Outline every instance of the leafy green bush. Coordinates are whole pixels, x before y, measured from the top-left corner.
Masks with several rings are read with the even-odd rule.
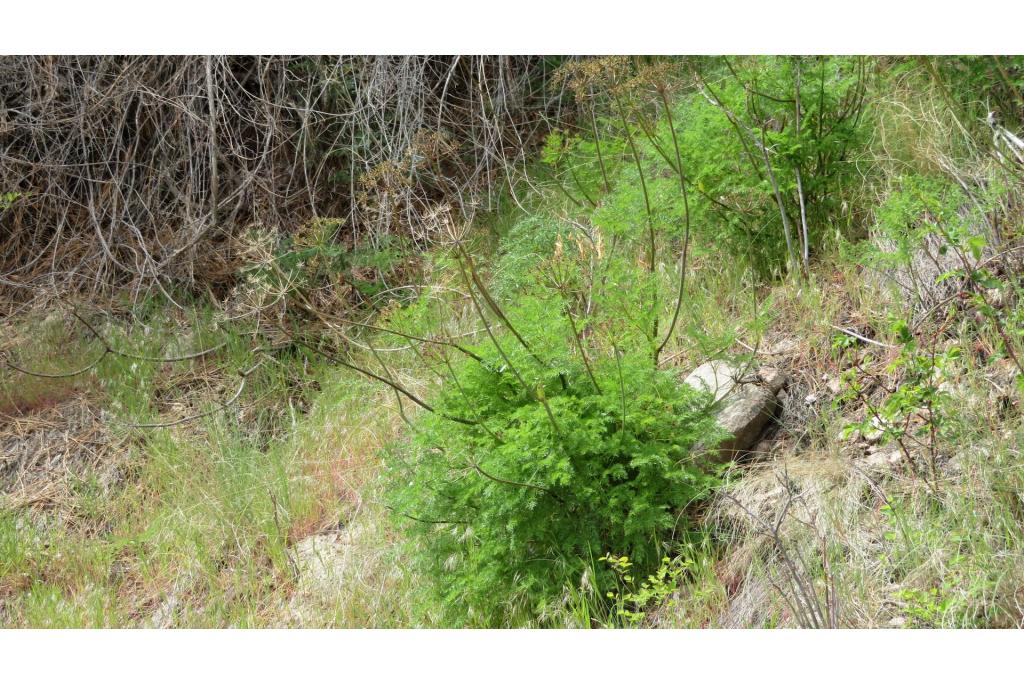
[[[972,127],[979,132],[984,131],[984,122],[991,111],[996,121],[1012,127],[1019,126],[1024,119],[1024,98],[1020,97],[1024,89],[1024,59],[1020,56],[1002,56],[956,55],[919,58],[929,76],[939,84],[950,105],[956,107],[965,126]]]
[[[619,621],[633,627],[640,625],[646,617],[645,609],[651,605],[659,605],[667,601],[670,608],[676,603],[668,598],[677,591],[681,577],[693,564],[693,560],[664,556],[656,572],[649,575],[638,583],[633,570],[633,564],[627,556],[607,555],[598,560],[607,563],[617,576],[622,587],[619,591],[608,591],[605,596],[611,600],[614,608],[614,620],[609,622],[608,627],[615,627]]]
[[[863,96],[863,75],[855,61],[754,60],[708,67],[719,70],[710,104],[706,76],[687,86],[665,63],[637,64],[615,58],[585,62],[565,73],[589,124],[582,135],[557,132],[550,136],[541,158],[564,201],[519,221],[506,235],[491,269],[483,274],[464,245],[458,243],[449,263],[473,306],[484,342],[473,345],[417,336],[413,341],[438,345],[421,358],[443,379],[437,395],[423,399],[402,385],[382,360],[379,374],[362,370],[427,410],[414,425],[413,437],[389,459],[391,507],[407,520],[414,556],[452,611],[451,620],[486,626],[541,616],[582,584],[608,591],[617,588],[615,571],[593,561],[607,554],[629,557],[638,578],[657,574],[666,538],[688,526],[683,510],[709,493],[717,477],[692,448],[714,444],[719,430],[708,413],[709,398],[657,368],[660,355],[678,327],[686,296],[687,251],[692,231],[703,237],[706,251],[720,255],[722,245],[766,272],[794,255],[782,235],[783,215],[795,225],[803,199],[818,237],[839,201],[830,191],[847,177],[846,153],[857,141],[857,119]],[[802,74],[817,77],[814,101],[798,112],[804,127],[779,123],[796,104],[787,98]],[[414,314],[394,312],[387,322],[389,332],[406,337]],[[494,297],[518,301],[507,313]],[[802,186],[796,178],[799,167],[806,171]]]
[[[18,192],[7,192],[5,193],[0,193],[0,211],[3,211],[9,208],[19,199],[24,195]]]
[[[949,180],[940,177],[914,174],[896,178],[896,187],[876,211],[875,233],[890,242],[895,249],[889,251],[890,260],[899,263],[909,263],[915,251],[920,250],[923,242],[930,236],[939,234],[944,230],[960,233],[966,230],[964,219],[960,215],[963,208],[968,205],[968,198],[960,188]]]
[[[864,420],[847,426],[844,432],[848,437],[855,429],[866,435],[876,434],[881,443],[896,442],[905,462],[914,474],[923,476],[932,488],[937,488],[940,475],[937,462],[940,443],[950,438],[953,413],[948,384],[956,375],[962,351],[956,345],[937,352],[934,339],[930,348],[921,344],[905,321],[895,320],[892,327],[902,344],[901,353],[886,366],[886,372],[898,376],[895,389],[880,401],[875,401],[868,391],[868,383],[885,387],[882,379],[866,371],[864,366],[871,361],[870,355],[843,374],[849,390],[848,397],[856,396],[864,404],[866,411]]]
[[[595,558],[610,551],[629,555],[640,573],[655,572],[664,551],[658,544],[677,528],[680,511],[702,498],[716,481],[690,450],[699,439],[716,436],[718,430],[706,411],[708,397],[678,382],[673,374],[657,370],[646,352],[592,360],[589,368],[573,355],[562,332],[541,335],[531,330],[529,352],[511,335],[496,336],[493,344],[476,348],[481,360],[468,359],[452,365],[453,375],[430,412],[417,424],[409,449],[390,460],[392,507],[406,517],[417,542],[415,554],[456,619],[480,625],[500,624],[519,612],[536,616],[557,600],[566,586],[576,586]],[[608,588],[614,580],[606,568],[589,581]],[[517,320],[540,321],[537,310],[519,313]]]
[[[537,284],[537,266],[544,256],[551,254],[558,240],[567,240],[573,231],[567,225],[543,214],[537,214],[525,217],[514,224],[502,240],[495,262],[492,287],[497,295],[511,297],[522,292],[524,288],[535,288]]]
[[[585,109],[593,113],[593,123],[574,136],[553,132],[542,156],[557,184],[579,210],[612,235],[647,241],[647,222],[672,241],[682,237],[686,225],[693,226],[697,249],[719,256],[723,251],[747,261],[762,275],[802,261],[835,231],[857,177],[852,160],[868,138],[863,119],[867,81],[865,60],[858,58],[753,57],[630,65],[613,60],[602,70],[585,61],[568,77]],[[682,176],[689,196],[680,190]],[[603,98],[595,92],[611,93]]]

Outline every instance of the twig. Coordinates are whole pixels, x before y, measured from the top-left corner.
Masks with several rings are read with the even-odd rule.
[[[830,327],[834,329],[864,342],[885,348],[893,349],[897,348],[897,346],[871,339],[856,332],[833,324],[829,324]]]
[[[238,400],[244,389],[250,375],[260,367],[264,362],[262,360],[250,368],[240,372],[241,381],[237,389],[233,395],[219,407],[169,422],[139,423],[125,423],[128,427],[149,429],[154,428],[164,428],[176,426],[215,414],[228,408]]]

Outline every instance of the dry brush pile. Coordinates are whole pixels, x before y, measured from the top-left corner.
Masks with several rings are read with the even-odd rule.
[[[154,287],[224,285],[232,276],[231,237],[254,223],[287,233],[315,216],[343,219],[343,240],[374,240],[399,232],[423,241],[418,218],[443,200],[467,213],[489,199],[488,192],[522,165],[549,115],[556,115],[562,96],[547,89],[547,73],[555,61],[539,57],[464,57],[58,56],[11,56],[0,58],[0,288],[19,299],[64,289],[96,293],[127,286],[137,293]]]

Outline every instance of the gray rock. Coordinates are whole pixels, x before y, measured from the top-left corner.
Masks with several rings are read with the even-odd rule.
[[[769,421],[777,415],[778,405],[776,396],[764,388],[751,384],[747,384],[739,388],[723,405],[717,416],[717,423],[732,436],[719,443],[718,450],[722,459],[732,459],[740,453],[746,451],[755,444]]]
[[[716,402],[722,400],[735,386],[741,374],[738,369],[724,361],[711,361],[700,365],[685,378],[683,382],[694,388],[712,393]]]
[[[299,541],[289,550],[290,563],[295,574],[295,589],[283,607],[290,627],[324,627],[324,620],[351,602],[351,593],[362,587],[368,587],[367,583],[389,583],[392,575],[400,573],[399,569],[384,569],[377,565],[382,555],[379,547],[365,537],[368,530],[361,521],[350,520],[341,527],[314,534]]]
[[[794,356],[799,352],[800,346],[799,341],[793,338],[783,338],[766,347],[763,353],[772,356]]]
[[[755,373],[744,374],[742,370],[721,361],[713,361],[701,365],[683,380],[692,387],[714,393],[717,424],[730,435],[717,445],[717,457],[723,461],[734,459],[754,446],[770,421],[777,417],[781,407],[778,394],[786,383],[785,373],[775,368],[763,367]]]
[[[300,592],[322,595],[331,595],[339,591],[352,555],[352,540],[355,530],[351,525],[341,530],[334,530],[308,537],[298,542],[290,551],[298,576],[298,588]]]
[[[893,449],[885,450],[880,448],[870,452],[863,460],[864,466],[871,470],[890,470],[896,466],[902,459],[902,455],[898,449]]]
[[[783,371],[777,368],[764,366],[758,369],[757,375],[758,383],[770,392],[777,395],[784,387],[787,381],[787,376]]]

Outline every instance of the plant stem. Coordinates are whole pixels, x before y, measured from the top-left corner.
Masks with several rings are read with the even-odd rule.
[[[627,119],[620,97],[615,93],[614,98],[619,115],[625,129],[626,135],[639,176],[645,207],[649,241],[649,257],[648,270],[652,278],[656,272],[656,247],[653,217],[647,185],[641,159],[632,134],[632,130]],[[656,284],[652,283],[654,290],[652,297],[651,315],[652,321],[652,342],[658,338],[658,301]],[[654,360],[656,364],[658,353],[654,352]]]
[[[680,258],[680,266],[679,287],[672,319],[664,339],[655,352],[655,366],[657,367],[661,353],[669,341],[677,324],[685,289],[688,251],[690,239],[690,214],[687,189],[681,158],[681,152],[674,126],[670,106],[665,88],[661,87],[659,91],[666,113],[667,121],[672,137],[676,160],[676,168],[680,181],[680,189],[683,197],[685,222],[683,247]]]

